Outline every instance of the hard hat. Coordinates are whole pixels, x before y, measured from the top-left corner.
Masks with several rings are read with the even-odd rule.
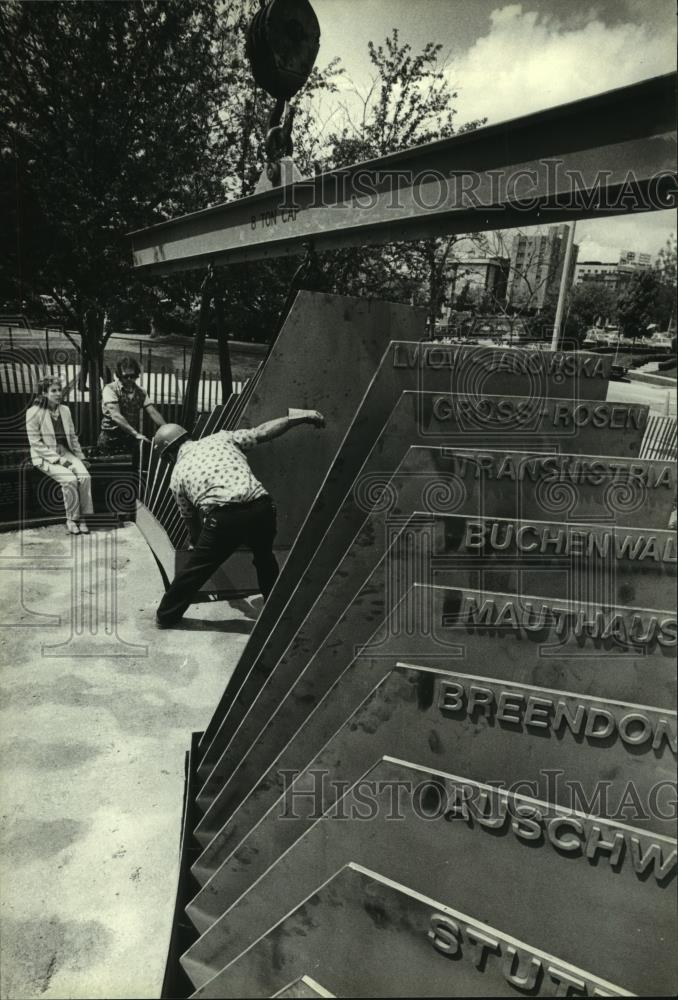
[[[172,446],[188,437],[190,433],[179,424],[173,423],[166,423],[158,429],[153,438],[153,447],[159,452],[162,457]]]

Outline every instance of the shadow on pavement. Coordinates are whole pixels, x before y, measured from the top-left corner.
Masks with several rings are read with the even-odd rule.
[[[254,622],[250,620],[244,620],[240,619],[234,620],[185,619],[177,624],[172,626],[170,630],[177,631],[215,631],[234,634],[248,634],[251,632]]]

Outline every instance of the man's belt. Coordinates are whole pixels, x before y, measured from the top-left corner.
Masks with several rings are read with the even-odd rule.
[[[259,502],[264,501],[271,502],[271,498],[269,494],[263,494],[251,500],[232,502],[225,502],[213,505],[201,511],[204,518],[218,510],[232,510],[249,507]]]

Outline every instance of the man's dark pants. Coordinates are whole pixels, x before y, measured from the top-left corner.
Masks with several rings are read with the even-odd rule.
[[[273,551],[273,543],[276,532],[276,511],[270,497],[266,496],[246,504],[237,504],[215,507],[205,516],[200,536],[183,569],[178,573],[165,594],[157,610],[158,624],[169,625],[176,623],[195,599],[200,588],[223,562],[242,544],[251,550],[261,593],[267,598],[279,573],[279,569]]]

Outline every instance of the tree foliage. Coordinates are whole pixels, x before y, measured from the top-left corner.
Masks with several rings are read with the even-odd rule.
[[[647,335],[649,327],[653,324],[663,327],[668,324],[673,306],[673,294],[662,281],[659,273],[655,270],[638,271],[632,276],[622,291],[617,302],[617,317],[623,334],[628,337],[642,337]]]
[[[3,298],[21,300],[37,293],[52,294],[64,311],[66,322],[81,334],[85,354],[95,361],[105,342],[102,330],[103,310],[108,307],[123,321],[136,311],[136,325],[144,327],[138,313],[161,318],[160,300],[169,298],[174,308],[189,308],[199,285],[199,276],[142,281],[132,270],[127,232],[251,192],[264,165],[263,150],[271,100],[255,87],[244,52],[245,30],[258,5],[255,0],[190,0],[140,0],[136,2],[9,2],[0,5],[0,78],[6,114],[0,138],[0,189],[9,225],[3,247],[0,277]],[[298,100],[298,158],[303,168],[312,162],[317,132],[309,128],[314,97],[331,88],[337,65],[326,71],[315,70]],[[264,298],[284,300],[286,274],[294,264],[265,268],[260,280],[233,281],[230,296],[247,313],[249,303]]]
[[[524,338],[549,341],[552,337],[558,301],[560,281],[553,281],[557,273],[554,263],[549,264],[539,243],[532,240],[524,244],[521,253],[517,253],[516,238],[544,236],[543,227],[535,227],[528,230],[497,230],[474,234],[468,238],[472,243],[475,254],[500,266],[506,276],[506,288],[499,284],[495,291],[489,291],[482,295],[473,307],[476,314],[496,317],[495,327],[499,336],[507,334],[510,342]],[[575,325],[565,319],[566,334],[570,340],[574,339]],[[462,261],[457,272],[464,274]]]
[[[15,174],[21,243],[16,260],[25,285],[57,293],[79,325],[88,306],[102,301],[129,271],[129,248],[124,235],[131,229],[150,224],[176,212],[202,206],[215,194],[214,168],[199,155],[207,143],[221,97],[218,66],[225,53],[216,30],[217,16],[213,5],[203,0],[190,4],[151,2],[136,3],[8,3],[0,8],[2,51],[0,68],[8,113],[3,130],[3,163]]]
[[[439,63],[442,45],[428,42],[420,53],[413,55],[410,44],[400,42],[398,30],[394,28],[382,45],[368,41],[368,54],[374,70],[371,84],[366,93],[352,91],[353,102],[360,110],[358,116],[345,104],[342,127],[329,136],[330,151],[329,161],[332,166],[343,166],[455,134],[453,101],[457,95],[451,90],[443,67]]]
[[[676,234],[672,234],[668,239],[665,244],[658,252],[655,264],[655,271],[661,284],[675,292],[678,274],[677,259],[677,247]]]
[[[254,85],[244,51],[245,31],[257,6],[256,0],[191,0],[144,0],[130,5],[104,0],[82,3],[7,0],[0,8],[0,71],[7,113],[0,138],[0,192],[9,222],[0,265],[0,297],[17,300],[50,293],[62,308],[66,324],[80,333],[85,360],[99,368],[105,340],[102,315],[107,308],[115,328],[127,324],[143,330],[150,321],[163,332],[190,327],[200,280],[199,275],[145,279],[131,269],[127,233],[168,218],[251,193],[264,168],[263,148],[272,101]],[[314,72],[296,102],[295,161],[305,175],[454,134],[454,96],[440,61],[440,46],[430,42],[416,55],[394,30],[384,43],[367,45],[375,76],[366,95],[354,96],[362,110],[358,117],[347,107],[340,123],[322,120],[321,98],[336,90],[337,62]],[[328,269],[337,290],[426,303],[433,323],[443,295],[446,268],[455,237],[328,255]],[[267,341],[274,330],[297,260],[280,260],[228,268],[223,281],[229,327],[236,335]]]
[[[568,318],[577,328],[585,333],[592,326],[607,322],[612,322],[616,319],[617,303],[617,297],[616,292],[603,284],[598,282],[585,282],[574,287],[571,294],[568,311]]]
[[[324,164],[327,168],[338,168],[452,135],[455,131],[454,93],[440,59],[442,46],[431,41],[416,55],[409,44],[401,41],[395,28],[382,44],[367,43],[373,71],[372,81],[366,92],[350,91],[340,127],[329,133],[329,149]],[[431,330],[438,315],[444,291],[447,266],[457,237],[452,236],[406,243],[393,243],[377,249],[350,250],[328,255],[337,290],[362,295],[374,295],[406,302],[415,301],[426,305]],[[480,121],[465,124],[461,131],[477,127]]]

